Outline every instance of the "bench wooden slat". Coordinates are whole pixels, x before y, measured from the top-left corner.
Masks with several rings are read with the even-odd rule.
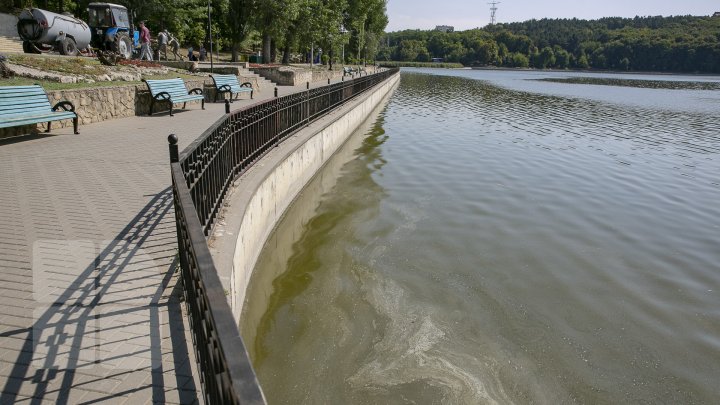
[[[41,86],[37,85],[33,85],[29,86],[0,86],[2,94],[15,94],[19,93],[24,94],[47,95]]]
[[[19,93],[15,93],[10,96],[2,97],[4,96],[0,95],[0,102],[11,102],[21,100],[32,100],[36,102],[40,102],[49,103],[48,98],[43,94],[40,95],[36,94]]]
[[[21,109],[5,110],[0,111],[0,115],[1,119],[10,119],[7,117],[18,116],[30,116],[46,114],[51,112],[50,109],[35,108],[31,109],[25,109],[19,108]]]
[[[9,122],[29,120],[39,120],[40,122],[44,122],[48,120],[57,119],[61,119],[72,118],[76,115],[72,112],[60,111],[58,112],[29,114],[19,115],[4,118],[1,122]]]
[[[4,119],[0,120],[0,128],[41,123],[45,123],[50,121],[54,121],[68,119],[74,119],[76,114],[69,112],[63,112],[61,113],[55,113],[47,115],[26,116],[20,117],[15,117],[8,119]]]
[[[40,102],[34,102],[28,99],[19,99],[17,103],[4,102],[0,102],[0,112],[7,109],[22,108],[42,108],[48,110],[52,109],[48,101]]]

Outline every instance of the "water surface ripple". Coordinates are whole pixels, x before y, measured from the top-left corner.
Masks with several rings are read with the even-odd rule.
[[[532,81],[549,74],[506,72],[446,72],[435,74],[404,71],[400,85],[381,116],[354,137],[339,158],[302,195],[266,247],[253,279],[242,329],[270,404],[332,404],[623,403],[718,403],[720,374],[720,116],[707,104],[720,105],[719,91],[644,89]]]

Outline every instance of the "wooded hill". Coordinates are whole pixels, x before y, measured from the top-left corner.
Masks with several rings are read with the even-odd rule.
[[[511,67],[603,69],[641,71],[720,73],[720,17],[675,16],[670,17],[605,18],[594,20],[564,19],[545,19],[514,23],[490,25],[484,28],[450,33],[435,31],[410,30],[387,33],[377,55],[377,60],[412,61],[429,61],[433,58],[443,58],[445,62],[459,62],[465,65],[490,65]]]

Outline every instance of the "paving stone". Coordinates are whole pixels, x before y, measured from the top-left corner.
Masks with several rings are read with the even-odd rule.
[[[200,385],[185,312],[175,292],[177,287],[175,230],[170,182],[167,135],[177,133],[181,151],[224,113],[224,103],[207,103],[205,111],[192,107],[170,117],[166,114],[132,117],[80,126],[81,135],[74,135],[69,127],[54,130],[52,135],[31,136],[0,141],[0,299],[0,403],[54,403],[60,398],[67,403],[126,403],[134,405],[157,402],[176,403],[198,403]],[[272,97],[272,89],[257,94],[254,100],[237,100],[232,105],[233,109]],[[305,88],[280,88],[280,96]],[[33,334],[35,345],[25,344],[30,330]]]

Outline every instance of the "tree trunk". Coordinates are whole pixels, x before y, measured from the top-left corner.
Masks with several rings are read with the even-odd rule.
[[[233,41],[232,48],[231,52],[232,52],[231,62],[238,62],[238,52],[239,44],[235,41]]]
[[[272,39],[271,42],[271,63],[275,63],[277,60],[277,48],[275,39]]]
[[[287,43],[284,48],[283,53],[282,64],[285,65],[289,65],[290,53],[290,47]]]
[[[271,62],[271,41],[272,39],[269,33],[263,33],[263,57],[262,59],[264,64],[270,64]]]

